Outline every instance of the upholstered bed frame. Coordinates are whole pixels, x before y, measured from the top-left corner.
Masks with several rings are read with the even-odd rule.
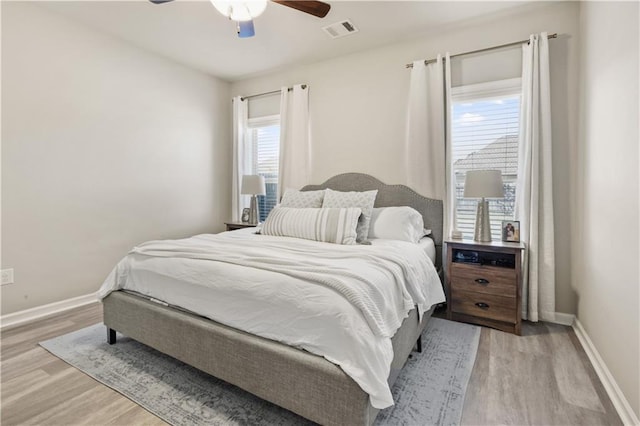
[[[105,323],[109,342],[115,343],[116,330],[121,333],[260,397],[318,423],[328,425],[371,425],[379,411],[370,405],[368,395],[347,375],[337,366],[321,357],[281,343],[259,337],[182,310],[157,304],[137,295],[117,290],[103,299]],[[386,185],[371,176],[357,173],[348,173],[333,177],[322,184],[306,186],[303,191],[329,188],[341,191],[363,191],[377,189],[376,207],[408,205],[419,211],[424,217],[425,227],[431,229],[437,250],[437,268],[441,269],[443,209],[441,201],[424,198],[404,185]],[[392,339],[394,354],[389,383],[394,382],[419,338],[431,315],[431,310],[419,321],[414,308]]]

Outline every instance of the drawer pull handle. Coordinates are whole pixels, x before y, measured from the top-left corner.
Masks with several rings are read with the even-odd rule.
[[[475,303],[476,306],[482,309],[488,309],[490,307],[489,304],[482,302],[479,302]]]
[[[475,282],[479,283],[477,284],[481,284],[485,285],[490,283],[489,282],[487,279],[481,278],[477,278],[479,279],[475,279]]]

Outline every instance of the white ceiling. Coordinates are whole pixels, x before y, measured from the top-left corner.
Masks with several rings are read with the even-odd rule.
[[[329,1],[331,10],[324,20],[271,2],[264,13],[255,20],[256,37],[244,39],[237,38],[234,23],[219,14],[208,1],[177,0],[170,3],[155,5],[145,0],[113,1],[85,1],[45,1],[36,3],[40,6],[116,36],[138,46],[226,80],[232,81],[290,65],[309,63],[435,32],[446,26],[484,17],[521,6],[529,2],[497,1],[490,2],[478,1]],[[348,18],[359,29],[358,33],[333,40],[320,28]]]

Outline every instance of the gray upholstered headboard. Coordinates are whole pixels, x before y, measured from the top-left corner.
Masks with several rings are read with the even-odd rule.
[[[319,185],[308,185],[302,188],[302,191],[319,190],[328,188],[339,191],[359,191],[378,190],[374,207],[405,206],[410,206],[422,214],[424,220],[425,228],[431,229],[436,248],[436,266],[439,270],[442,266],[443,220],[443,201],[424,197],[404,185],[387,185],[370,175],[359,173],[345,173],[333,177]]]

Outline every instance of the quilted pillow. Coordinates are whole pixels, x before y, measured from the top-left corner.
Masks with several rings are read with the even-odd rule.
[[[357,231],[357,242],[361,243],[367,240],[372,212],[378,190],[367,191],[363,192],[343,192],[326,189],[322,208],[342,208],[357,207],[361,209],[362,214],[358,222]]]
[[[368,237],[371,239],[388,239],[412,242],[416,243],[427,234],[424,228],[424,221],[422,215],[416,210],[407,206],[399,206],[395,207],[374,208],[372,214]]]
[[[356,244],[356,228],[361,212],[361,208],[288,208],[279,206],[271,210],[261,229],[261,235],[282,236],[339,244]]]
[[[281,207],[300,208],[321,208],[323,203],[325,192],[324,190],[310,191],[300,191],[292,189],[287,189],[282,198],[280,205]]]

